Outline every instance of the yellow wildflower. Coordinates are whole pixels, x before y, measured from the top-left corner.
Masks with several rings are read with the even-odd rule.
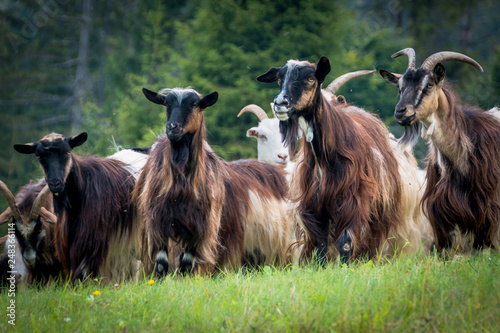
[[[149,280],[148,283],[150,285],[152,285],[156,282],[153,280]]]
[[[97,290],[92,293],[97,296],[102,294],[101,293],[101,292]]]

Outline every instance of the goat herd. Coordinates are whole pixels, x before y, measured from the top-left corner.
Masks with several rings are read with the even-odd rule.
[[[259,160],[225,161],[215,154],[206,140],[204,110],[217,102],[217,91],[204,96],[192,89],[164,89],[157,93],[143,88],[147,100],[166,107],[166,133],[149,148],[126,149],[106,158],[76,156],[72,150],[87,141],[86,132],[70,137],[52,133],[33,143],[14,145],[16,152],[36,155],[45,176],[43,180],[24,185],[15,198],[2,181],[0,187],[10,207],[0,215],[0,222],[9,224],[9,234],[2,239],[7,248],[0,258],[3,283],[13,270],[17,281],[45,283],[59,276],[73,281],[99,277],[108,282],[131,280],[143,274],[161,277],[176,270],[185,274],[209,275],[221,270],[248,266],[297,264],[313,258],[323,265],[329,260],[339,259],[343,264],[359,258],[391,257],[401,253],[429,253],[433,248],[448,255],[455,252],[468,253],[486,248],[497,249],[500,235],[500,109],[486,111],[463,105],[444,80],[445,72],[442,62],[454,60],[470,64],[482,71],[478,63],[465,55],[453,52],[438,52],[428,57],[419,69],[415,68],[415,51],[409,47],[392,56],[408,56],[409,64],[404,75],[380,70],[381,77],[398,87],[400,99],[395,109],[395,119],[406,131],[397,141],[377,116],[347,103],[344,97],[335,95],[340,86],[352,78],[369,74],[374,71],[359,71],[341,76],[323,90],[322,84],[330,70],[329,60],[324,56],[315,64],[290,59],[283,67],[273,67],[256,79],[263,83],[277,82],[280,89],[272,104],[274,118],[269,119],[264,111],[256,105],[247,106],[240,113],[250,111],[258,116],[261,123],[246,133],[258,139]],[[426,171],[419,169],[412,152],[420,130],[429,147]],[[295,162],[289,162],[289,151],[295,155]]]

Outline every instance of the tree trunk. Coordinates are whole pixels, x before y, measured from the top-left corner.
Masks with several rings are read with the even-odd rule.
[[[470,53],[472,48],[472,28],[471,30],[472,12],[471,7],[467,5],[466,7],[465,5],[465,12],[461,22],[461,38],[462,44],[466,53]]]
[[[78,56],[75,81],[74,85],[73,102],[71,110],[71,133],[77,134],[81,131],[82,127],[83,112],[82,105],[82,100],[89,77],[88,68],[88,58],[89,48],[92,0],[83,0],[82,14],[82,18],[78,51]]]

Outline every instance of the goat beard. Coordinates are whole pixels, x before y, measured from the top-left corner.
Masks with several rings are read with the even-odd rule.
[[[187,164],[189,160],[190,152],[190,147],[191,143],[189,139],[184,137],[178,142],[171,142],[171,163],[175,170],[176,169],[178,173],[183,174],[185,170]]]
[[[414,147],[418,141],[418,137],[420,128],[420,121],[416,121],[410,125],[405,126],[405,130],[403,135],[400,139],[400,143],[405,146],[408,145],[412,147]]]
[[[299,140],[299,127],[298,118],[292,115],[288,120],[284,121],[280,121],[279,125],[280,131],[282,137],[282,141],[286,148],[287,146],[292,154],[296,153],[298,138]]]

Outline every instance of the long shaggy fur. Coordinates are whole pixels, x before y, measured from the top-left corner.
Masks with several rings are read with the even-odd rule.
[[[283,262],[290,231],[287,206],[283,198],[287,196],[288,187],[284,173],[280,168],[253,160],[226,162],[215,155],[205,141],[205,127],[201,119],[201,128],[193,134],[185,135],[181,143],[174,143],[165,137],[159,139],[139,179],[133,195],[145,228],[144,238],[147,245],[144,249],[144,260],[147,272],[153,271],[155,255],[160,251],[168,251],[177,243],[195,256],[195,266],[194,270],[202,274],[213,273],[216,266],[221,269],[239,267],[244,264],[253,265],[279,263]]]
[[[458,231],[465,236],[472,236],[474,240],[473,247],[478,248],[484,246],[498,248],[500,215],[500,123],[491,112],[486,112],[477,108],[461,106],[457,96],[445,86],[442,90],[448,104],[448,112],[444,117],[438,114],[439,123],[432,134],[423,133],[428,140],[430,149],[427,159],[427,185],[423,198],[422,204],[434,228],[438,247],[443,248],[456,247],[452,240],[454,232]],[[445,144],[447,151],[442,149]]]
[[[65,270],[73,275],[73,279],[89,275],[93,277],[104,277],[112,281],[130,278],[136,273],[140,249],[137,241],[138,227],[134,218],[135,211],[130,196],[136,181],[131,174],[125,170],[123,163],[112,159],[89,157],[81,157],[71,154],[72,162],[71,170],[67,178],[65,190],[62,194],[54,197],[54,207],[58,220],[55,236],[56,254],[60,259]]]
[[[422,179],[414,157],[391,141],[390,134],[379,118],[361,109],[352,106],[328,103],[319,93],[319,88],[314,102],[310,103],[306,115],[312,115],[311,119],[306,119],[313,128],[314,138],[311,144],[302,139],[296,171],[292,180],[292,188],[303,223],[305,243],[303,256],[310,256],[315,248],[328,237],[327,243],[331,245],[338,241],[344,231],[347,231],[353,242],[352,255],[356,258],[365,255],[373,257],[379,254],[393,255],[407,246],[407,250],[417,250],[423,242],[427,242],[429,247],[432,239],[428,222],[422,218],[418,204],[421,194]],[[295,132],[297,119],[290,118],[287,125],[290,130]],[[337,247],[329,246],[328,251],[330,258],[338,255]],[[283,137],[293,139],[293,133],[285,132]]]

